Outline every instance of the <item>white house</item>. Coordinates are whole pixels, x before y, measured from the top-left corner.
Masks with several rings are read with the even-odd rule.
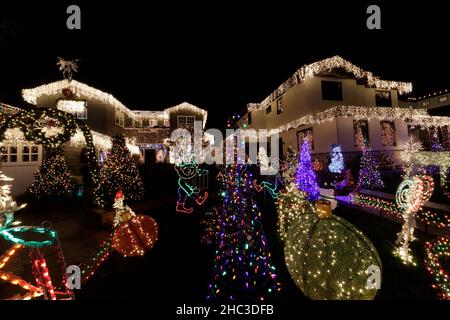
[[[339,56],[335,56],[302,67],[261,102],[248,104],[246,113],[237,121],[236,126],[257,129],[270,129],[278,131],[283,154],[285,154],[289,145],[298,146],[306,134],[313,138],[312,153],[317,158],[324,161],[329,154],[331,145],[336,143],[341,145],[346,160],[353,158],[359,151],[358,129],[369,142],[373,151],[383,151],[395,158],[399,157],[399,151],[403,150],[409,134],[413,133],[420,128],[426,128],[433,130],[440,128],[447,133],[450,122],[450,117],[432,117],[423,109],[402,106],[398,97],[412,92],[412,83],[382,80]],[[449,150],[448,137],[440,140],[445,150]]]

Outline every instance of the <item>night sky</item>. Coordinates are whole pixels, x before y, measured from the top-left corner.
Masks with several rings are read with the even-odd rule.
[[[334,1],[330,2],[314,1],[308,5],[294,5],[275,0],[263,5],[261,1],[246,1],[245,7],[238,1],[184,1],[183,4],[170,1],[119,1],[96,1],[89,1],[40,1],[36,3],[16,1],[14,5],[0,3],[0,101],[19,106],[25,106],[19,90],[59,80],[63,77],[56,67],[57,56],[81,59],[79,72],[75,75],[75,79],[112,94],[131,109],[161,110],[186,100],[209,111],[208,127],[224,128],[227,116],[245,108],[246,103],[261,101],[300,67],[305,64],[338,54],[344,58],[386,80],[413,81],[415,96],[450,87],[450,69],[448,48],[448,12],[440,1],[415,4],[410,1],[395,1],[397,5],[378,3],[382,11],[382,30],[367,30],[366,25],[366,7],[373,2]],[[82,27],[80,31],[66,29],[66,9],[69,4],[79,4],[82,12]]]

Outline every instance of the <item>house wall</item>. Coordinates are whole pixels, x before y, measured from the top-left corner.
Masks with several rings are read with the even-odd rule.
[[[375,93],[377,89],[358,84],[355,79],[351,79],[320,76],[315,76],[291,88],[282,96],[283,104],[283,112],[277,115],[277,101],[271,102],[271,112],[266,115],[266,110],[258,110],[252,111],[252,122],[248,127],[258,129],[263,128],[270,129],[274,129],[309,114],[315,114],[328,109],[334,106],[342,105],[357,106],[367,106],[376,107]],[[322,99],[322,87],[321,80],[332,81],[338,81],[342,83],[342,91],[343,101],[331,101]],[[398,107],[398,94],[396,90],[390,90],[391,96],[392,107]],[[238,123],[242,123],[246,121],[247,115]]]

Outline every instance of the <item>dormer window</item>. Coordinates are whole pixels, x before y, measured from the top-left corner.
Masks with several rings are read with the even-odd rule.
[[[195,116],[177,116],[177,128],[194,128]]]
[[[117,109],[116,108],[115,115],[115,124],[119,126],[124,127],[124,113],[121,111]]]

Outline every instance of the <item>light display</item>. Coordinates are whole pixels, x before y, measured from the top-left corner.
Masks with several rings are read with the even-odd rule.
[[[394,122],[390,121],[382,121],[380,122],[381,126],[381,141],[383,146],[395,146],[396,144],[396,132]]]
[[[312,167],[311,159],[309,150],[310,144],[308,140],[304,139],[299,156],[298,166],[296,173],[296,184],[299,190],[303,191],[308,193],[308,200],[317,200],[320,194],[318,185],[316,179],[316,175]]]
[[[121,189],[127,196],[129,200],[140,200],[143,196],[144,190],[144,186],[135,162],[126,146],[124,136],[118,136],[113,138],[113,145],[109,155],[100,170],[99,179],[100,187],[105,204],[111,204],[113,201],[111,195],[115,195]]]
[[[9,226],[13,222],[14,218],[14,213],[19,210],[24,208],[27,204],[23,204],[17,207],[17,204],[13,199],[11,195],[11,183],[14,179],[10,178],[5,175],[0,171],[0,182],[2,183],[0,187],[0,230]]]
[[[450,125],[450,117],[430,116],[425,109],[397,108],[374,107],[360,106],[331,106],[326,110],[313,115],[306,115],[299,118],[279,127],[276,131],[283,132],[298,128],[305,125],[311,126],[334,121],[339,117],[346,118],[352,118],[356,120],[362,120],[375,119],[381,121],[394,121],[397,119],[403,120],[407,125],[423,127],[431,127],[436,126],[440,127]]]
[[[186,208],[186,202],[189,198],[193,198],[198,205],[202,205],[208,197],[208,193],[206,190],[202,196],[200,193],[201,190],[194,184],[194,178],[199,175],[207,174],[207,171],[199,168],[195,162],[184,162],[179,165],[174,167],[179,177],[178,182],[178,198],[176,207],[176,211],[180,213],[189,213],[189,214],[193,212],[193,208]]]
[[[389,215],[397,219],[402,219],[403,210],[397,206],[395,202],[368,195],[353,193],[350,198],[352,204],[364,207],[380,210],[385,214]],[[450,215],[442,213],[433,212],[422,208],[416,214],[416,218],[419,222],[424,224],[424,225],[440,229],[449,228],[450,226]]]
[[[444,265],[445,261],[440,261],[442,260],[450,258],[450,239],[447,235],[447,237],[440,237],[430,242],[427,242],[425,246],[425,266],[427,271],[432,278],[433,282],[432,287],[439,290],[439,297],[444,300],[450,300],[450,277],[448,269]]]
[[[132,119],[136,120],[148,118],[152,118],[156,112],[152,111],[134,111],[129,109],[112,95],[99,90],[77,81],[64,79],[62,80],[43,85],[35,88],[22,90],[22,96],[25,101],[36,106],[38,97],[45,95],[55,95],[60,94],[63,90],[68,89],[77,97],[82,97],[88,100],[98,100],[108,105],[113,109],[122,112]],[[183,110],[201,114],[203,118],[203,127],[205,126],[207,118],[207,111],[186,102],[184,102],[175,106],[168,108],[163,111],[163,119],[168,121],[170,113],[176,113]]]
[[[35,174],[33,182],[29,189],[29,192],[39,199],[62,196],[69,192],[73,191],[75,184],[68,169],[64,159],[64,152],[62,147],[57,148],[47,149],[46,158]]]
[[[278,188],[278,180],[274,183],[267,181],[262,181],[259,185],[256,179],[253,182],[253,186],[257,192],[261,192],[263,190],[267,190],[272,198],[275,199],[277,199],[279,195]]]
[[[248,170],[247,165],[226,165],[222,180],[223,184],[222,191],[223,203],[222,210],[218,218],[218,227],[216,237],[216,248],[213,269],[213,277],[209,287],[208,299],[239,300],[263,300],[276,297],[279,287],[276,281],[275,267],[271,264],[271,257],[261,223],[261,214],[255,202],[252,185],[253,176]]]
[[[410,93],[412,90],[412,83],[381,80],[370,72],[365,71],[339,56],[334,56],[308,65],[304,65],[299,69],[285,82],[279,86],[276,90],[260,103],[252,103],[247,106],[248,111],[257,110],[264,110],[274,101],[280,96],[287,92],[290,88],[299,84],[307,79],[311,78],[320,73],[334,69],[343,69],[347,72],[353,74],[358,79],[364,79],[367,83],[368,86],[380,89],[396,89],[401,94]]]
[[[446,179],[446,174],[450,165],[450,152],[427,152],[423,151],[412,154],[412,162],[417,165],[424,166],[434,165],[435,166],[439,166],[440,170],[440,178],[441,186],[444,186]]]
[[[397,206],[403,210],[403,216],[404,223],[401,231],[398,235],[396,242],[397,247],[395,253],[399,255],[404,264],[411,264],[415,265],[412,255],[410,253],[409,244],[414,238],[414,231],[416,224],[415,215],[430,198],[434,189],[434,183],[432,178],[427,176],[417,176],[412,178],[404,180],[399,186],[396,193],[396,200]]]
[[[92,135],[89,129],[84,123],[77,119],[71,114],[56,109],[42,108],[30,108],[27,111],[23,110],[15,114],[11,115],[2,122],[0,128],[0,140],[3,140],[5,134],[8,129],[18,128],[22,131],[23,135],[27,141],[31,141],[37,144],[42,144],[46,147],[51,148],[57,148],[69,140],[71,136],[75,133],[77,128],[83,133],[87,147],[87,153],[91,178],[95,187],[93,193],[94,203],[101,207],[105,205],[98,188],[98,164],[94,145]],[[36,122],[45,119],[60,123],[64,126],[63,133],[49,137],[46,136],[41,127],[36,126]]]
[[[328,217],[321,218],[315,214],[307,214],[300,216],[294,221],[289,230],[285,244],[285,260],[287,268],[293,280],[306,296],[314,300],[338,300],[345,299],[350,300],[373,299],[377,292],[376,287],[367,288],[367,282],[369,275],[367,271],[372,265],[381,269],[381,261],[373,244],[364,236],[362,232],[342,218],[332,215]]]
[[[143,256],[147,250],[152,249],[158,238],[158,227],[156,221],[150,217],[142,215],[137,215],[130,209],[132,208],[123,205],[124,196],[121,190],[116,193],[114,207],[116,211],[116,215],[114,219],[114,225],[115,229],[112,238],[112,248],[123,255],[124,257],[137,256]]]
[[[305,214],[314,213],[315,209],[307,199],[308,195],[304,192],[298,190],[294,182],[290,182],[280,193],[277,204],[278,220],[278,232],[282,241],[286,240],[289,229],[293,222],[297,220],[299,216]]]
[[[329,171],[332,173],[341,173],[344,169],[344,158],[343,158],[341,146],[338,144],[333,144],[331,147],[331,155],[330,153],[331,158],[331,162],[328,167]]]
[[[74,73],[78,71],[78,63],[79,59],[67,60],[64,59],[58,56],[58,60],[57,65],[59,66],[59,70],[63,72],[63,77],[69,81],[67,82],[71,82]]]
[[[56,231],[48,227],[40,227],[22,226],[24,227],[4,228],[0,230],[0,235],[6,240],[14,244],[8,252],[0,258],[0,279],[21,287],[27,292],[23,295],[19,294],[10,299],[28,299],[42,297],[47,300],[68,299],[74,299],[73,292],[68,288],[67,283],[66,265],[62,249],[58,240]],[[36,286],[14,274],[4,271],[3,269],[18,251],[25,248],[29,248],[30,254],[32,271]],[[46,260],[40,250],[42,248],[52,248],[56,253],[57,258],[61,275],[60,280],[55,285],[50,275]]]
[[[365,140],[362,150],[362,154],[360,162],[360,166],[358,182],[358,186],[362,188],[369,189],[380,189],[384,188],[384,184],[381,178],[380,173],[378,169],[378,165],[373,155],[369,144],[367,140]]]
[[[403,177],[406,178],[410,177],[412,175],[414,167],[413,158],[414,155],[419,152],[422,148],[422,144],[418,141],[412,136],[410,135],[406,144],[405,148],[401,153],[401,157],[403,164],[403,170],[404,172]]]

